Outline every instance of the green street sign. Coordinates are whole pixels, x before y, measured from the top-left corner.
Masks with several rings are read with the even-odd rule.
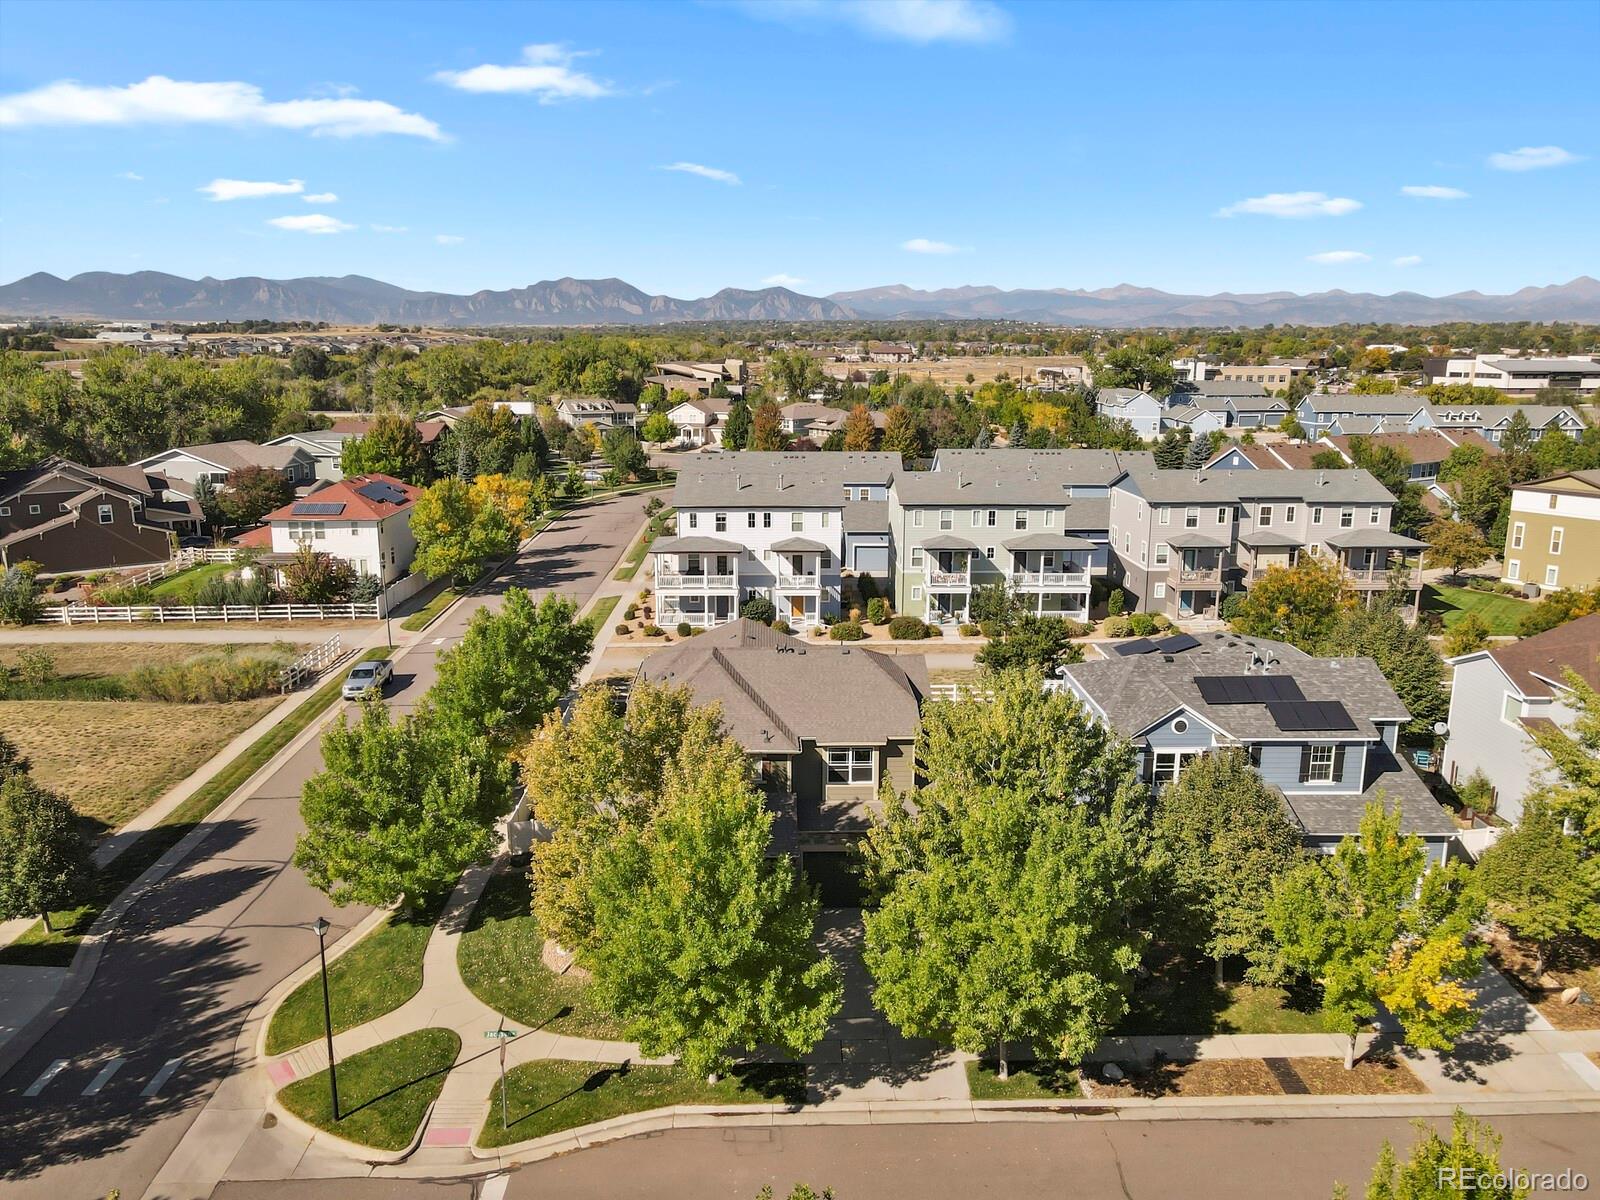
[[[488,1039],[510,1039],[517,1036],[517,1031],[510,1029],[498,1029],[483,1031],[483,1036]]]

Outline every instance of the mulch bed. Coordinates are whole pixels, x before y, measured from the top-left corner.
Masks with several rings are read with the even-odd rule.
[[[1589,968],[1570,969],[1570,964],[1554,961],[1547,963],[1542,981],[1534,979],[1533,968],[1535,958],[1532,952],[1499,927],[1488,939],[1490,961],[1503,972],[1512,984],[1557,1030],[1576,1031],[1600,1029],[1600,1004],[1564,1004],[1560,999],[1560,992],[1567,986],[1590,987],[1594,974],[1592,958]],[[1592,947],[1593,943],[1581,943],[1579,949]],[[1553,982],[1560,986],[1547,986]]]
[[[1382,1056],[1359,1061],[1354,1069],[1346,1070],[1339,1058],[1241,1058],[1159,1063],[1145,1072],[1131,1073],[1117,1084],[1104,1081],[1098,1069],[1084,1071],[1082,1084],[1085,1094],[1097,1098],[1129,1098],[1309,1095],[1318,1096],[1424,1094],[1426,1088],[1403,1063]]]

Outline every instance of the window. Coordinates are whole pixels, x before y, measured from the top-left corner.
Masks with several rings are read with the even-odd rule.
[[[922,599],[922,588],[919,586],[913,586],[911,589],[911,598],[914,602]]]
[[[7,517],[11,515],[11,508],[8,506],[0,506],[0,516]]]
[[[1264,504],[1260,506],[1258,516],[1258,523],[1260,527],[1268,527],[1272,524],[1273,514],[1273,506]]]
[[[990,546],[985,548],[983,552],[984,556],[988,561],[993,562],[995,559],[995,547]]]
[[[1561,554],[1564,532],[1563,527],[1555,527],[1551,529],[1549,552],[1552,556]]]
[[[1296,518],[1296,506],[1292,504],[1285,506],[1284,513],[1284,519],[1286,524],[1293,524]]]
[[[1190,750],[1179,750],[1175,751],[1156,751],[1153,758],[1152,782],[1158,787],[1176,780],[1187,763],[1199,755],[1200,751]]]
[[[1142,565],[1148,560],[1148,551],[1149,543],[1142,540],[1139,560]]]
[[[992,528],[996,527],[998,518],[997,510],[991,509],[986,511],[986,523],[987,527]]]
[[[1508,560],[1506,567],[1506,575],[1508,580],[1513,581],[1520,581],[1520,560]]]
[[[757,519],[756,514],[754,511],[747,513],[747,528],[752,529],[756,528]]]
[[[971,514],[971,523],[974,528],[980,527],[982,523],[982,511],[974,509]]]
[[[921,528],[924,524],[924,513],[922,509],[913,510],[912,517],[912,521],[913,527]]]
[[[1155,553],[1153,562],[1155,566],[1165,566],[1169,564],[1169,544],[1162,542],[1155,545]]]
[[[762,513],[762,527],[768,529],[772,528],[772,520],[773,514],[769,511]]]
[[[1228,525],[1230,513],[1228,507],[1219,507],[1216,511],[1216,521],[1218,525]]]
[[[1198,508],[1191,507],[1186,509],[1185,514],[1184,527],[1190,529],[1197,528],[1198,524]]]
[[[911,548],[910,557],[910,565],[914,568],[918,568],[924,566],[924,555],[922,546],[915,546]]]
[[[1173,723],[1172,728],[1175,733],[1182,734],[1187,732],[1189,728],[1189,722],[1184,718],[1178,718]]]
[[[30,515],[39,515],[41,512],[41,507],[37,504],[30,504],[28,510]]]
[[[58,512],[65,513],[69,511],[69,505],[63,502],[58,504]]]
[[[1381,516],[1382,510],[1379,506],[1374,506],[1369,509],[1369,525],[1376,526],[1381,523]]]
[[[804,514],[799,511],[791,512],[791,533],[797,533],[802,532],[804,527]]]
[[[1353,528],[1353,509],[1345,508],[1340,511],[1339,523],[1340,528],[1347,529]]]
[[[1503,699],[1502,712],[1502,719],[1509,724],[1519,725],[1522,712],[1522,703],[1520,697],[1514,693],[1507,693]]]
[[[1025,531],[1028,527],[1028,512],[1022,509],[1016,510],[1014,521],[1015,525],[1015,529]]]
[[[828,528],[830,525],[831,512],[825,509],[820,515],[820,523],[822,528]]]
[[[1305,750],[1301,782],[1331,782],[1334,777],[1335,747],[1330,744],[1308,746]]]
[[[1158,523],[1164,526],[1170,524],[1171,509],[1167,506],[1162,506],[1158,511]]]
[[[1154,599],[1164,599],[1166,594],[1166,586],[1165,582],[1155,582],[1152,590]]]
[[[1558,587],[1559,566],[1552,564],[1547,566],[1545,575],[1544,586],[1549,587]]]
[[[939,514],[939,529],[943,531],[950,531],[953,527],[953,514],[952,510],[941,510]]]
[[[1522,522],[1517,522],[1512,526],[1511,545],[1513,549],[1523,549],[1525,532],[1525,524]]]
[[[719,512],[714,515],[714,528],[715,532],[727,532],[727,514],[724,512]]]
[[[1311,520],[1313,524],[1321,524],[1323,519],[1323,510],[1322,506],[1313,506],[1311,510]]]
[[[1047,509],[1044,514],[1044,524],[1045,528],[1054,528],[1057,514],[1054,509]]]
[[[1553,494],[1549,496],[1548,507],[1551,510],[1556,510],[1558,503],[1558,497]]]
[[[97,513],[99,524],[113,524],[115,517],[114,510],[112,504],[102,504],[98,506]]]
[[[698,528],[698,513],[690,512],[687,516],[689,530]]]

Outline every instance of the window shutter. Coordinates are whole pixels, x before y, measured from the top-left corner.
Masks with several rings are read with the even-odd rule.
[[[1335,746],[1332,768],[1332,778],[1334,782],[1341,781],[1343,776],[1346,748],[1343,744]]]
[[[1153,781],[1154,759],[1154,750],[1147,745],[1142,752],[1143,764],[1143,770],[1142,777],[1144,781],[1149,782]]]
[[[1312,748],[1307,744],[1301,747],[1299,771],[1299,783],[1307,782],[1310,776],[1310,768]]]

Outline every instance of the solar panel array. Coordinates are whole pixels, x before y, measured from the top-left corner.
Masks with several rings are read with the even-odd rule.
[[[1358,727],[1341,702],[1334,701],[1271,702],[1267,705],[1268,711],[1279,729],[1286,732],[1331,731],[1354,730]]]
[[[391,484],[379,480],[361,485],[355,489],[358,494],[376,503],[400,504],[405,502],[407,498],[404,491]]]
[[[291,513],[298,516],[336,516],[342,513],[346,507],[344,503],[326,502],[297,502],[292,506]]]
[[[1147,638],[1140,638],[1127,642],[1116,643],[1111,647],[1119,656],[1133,656],[1153,652],[1156,648],[1154,642]]]
[[[1195,677],[1194,681],[1206,703],[1216,705],[1292,703],[1306,701],[1296,681],[1290,676],[1231,676]]]
[[[1166,653],[1176,653],[1197,647],[1201,644],[1198,639],[1186,633],[1178,633],[1156,641],[1157,648]]]
[[[1133,656],[1156,652],[1169,653],[1176,653],[1199,646],[1200,642],[1188,634],[1178,633],[1162,639],[1138,638],[1130,641],[1115,643],[1110,647],[1118,656]]]

